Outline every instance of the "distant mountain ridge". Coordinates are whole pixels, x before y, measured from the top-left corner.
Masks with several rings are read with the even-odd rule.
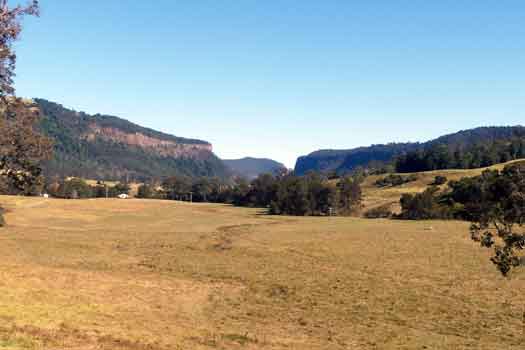
[[[258,158],[247,157],[240,159],[235,159],[223,160],[227,167],[231,169],[234,175],[242,176],[248,179],[252,179],[264,173],[274,173],[282,169],[286,169],[285,165],[276,161],[270,159],[262,158]]]
[[[306,156],[299,157],[294,170],[297,175],[303,175],[310,171],[323,172],[336,172],[340,174],[351,171],[360,166],[366,166],[371,162],[389,162],[395,155],[415,150],[421,145],[417,143],[393,143],[382,145],[374,145],[367,147],[362,147],[346,150],[321,150],[313,152]]]
[[[320,150],[298,158],[295,168],[296,174],[303,175],[310,171],[346,173],[351,171],[358,167],[366,167],[375,162],[380,163],[387,163],[392,161],[396,157],[406,154],[420,152],[441,146],[451,149],[466,151],[479,145],[488,145],[492,143],[510,141],[516,139],[525,139],[525,126],[503,126],[501,127],[481,127],[467,130],[463,130],[456,133],[448,134],[426,142],[420,143],[416,142],[412,143],[395,143],[379,145],[375,145],[345,150]]]
[[[229,173],[223,162],[214,154],[212,145],[205,141],[174,136],[137,125],[119,117],[98,114],[92,115],[68,109],[59,104],[42,99],[33,99],[42,114],[40,122],[40,129],[55,141],[54,154],[53,159],[44,163],[44,171],[47,176],[75,176],[94,179],[115,180],[126,178],[140,181],[174,175],[183,175],[192,177],[205,176],[227,177]]]
[[[422,145],[428,146],[433,146],[438,144],[449,145],[455,145],[463,147],[471,146],[477,143],[491,141],[510,139],[515,137],[520,138],[525,137],[525,126],[517,125],[515,126],[493,126],[473,128],[473,129],[462,130],[458,132],[445,135],[429,141]]]

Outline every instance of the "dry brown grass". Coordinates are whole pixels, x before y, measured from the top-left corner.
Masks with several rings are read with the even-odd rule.
[[[0,202],[11,210],[7,215],[9,226],[0,230],[0,349],[405,349],[524,349],[523,318],[525,275],[517,275],[511,280],[502,279],[488,260],[489,254],[470,241],[467,224],[455,222],[409,222],[347,218],[305,218],[264,216],[255,210],[216,205],[134,200],[96,200],[74,201],[10,197],[0,197]]]

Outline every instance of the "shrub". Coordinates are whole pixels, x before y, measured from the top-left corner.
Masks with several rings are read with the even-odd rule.
[[[109,197],[116,197],[122,194],[124,194],[129,195],[129,194],[131,190],[130,186],[126,183],[118,183],[112,187],[109,188]]]
[[[341,179],[337,186],[337,191],[336,196],[338,199],[336,203],[337,207],[335,208],[339,214],[346,215],[351,215],[358,214],[361,208],[362,197],[362,193],[361,184],[364,178],[360,177],[350,177],[348,176]]]
[[[138,187],[137,198],[146,199],[150,199],[155,198],[157,197],[157,193],[155,188],[151,185],[147,184],[143,184]]]
[[[440,202],[440,197],[437,196],[438,188],[436,187],[431,187],[423,192],[414,195],[410,194],[404,194],[401,198],[400,203],[403,211],[396,217],[400,219],[413,220],[447,219],[451,218],[451,212],[450,208]]]
[[[496,182],[499,176],[499,172],[487,170],[480,176],[464,178],[458,181],[449,181],[450,192],[442,196],[442,202],[446,204],[453,209],[454,218],[471,221],[477,221],[484,210],[488,207],[496,208],[498,206],[493,203],[489,190]],[[507,190],[503,188],[499,191],[504,194]]]
[[[76,178],[72,178],[67,180],[60,184],[57,192],[56,196],[60,198],[71,199],[77,199],[92,198],[92,188],[84,180]]]
[[[373,208],[364,213],[365,218],[371,219],[390,218],[394,215],[393,214],[390,208],[390,204],[386,204],[375,208]]]
[[[0,207],[0,227],[3,227],[5,225],[5,221],[3,215],[4,211],[3,208]]]
[[[96,198],[105,198],[107,197],[109,193],[109,189],[107,185],[99,181],[95,186],[92,186],[92,195]]]
[[[412,182],[417,181],[418,177],[418,175],[416,174],[412,174],[410,175],[405,178],[405,182]]]
[[[400,186],[407,183],[416,181],[418,178],[416,174],[412,174],[408,176],[404,176],[400,175],[391,174],[389,175],[376,181],[375,184],[378,187],[386,187],[390,186],[394,187],[396,186]]]
[[[432,184],[430,185],[434,185],[437,186],[446,184],[448,181],[447,177],[437,175],[439,176],[436,176]]]

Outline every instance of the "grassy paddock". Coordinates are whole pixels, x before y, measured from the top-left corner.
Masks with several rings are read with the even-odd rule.
[[[456,222],[411,222],[346,218],[265,217],[256,210],[217,205],[135,200],[84,200],[72,201],[36,198],[0,197],[0,201],[9,211],[6,217],[9,225],[0,231],[0,349],[439,349],[522,349],[525,342],[522,319],[525,303],[525,275],[516,275],[510,280],[503,279],[488,260],[490,252],[478,248],[469,238],[467,224]]]

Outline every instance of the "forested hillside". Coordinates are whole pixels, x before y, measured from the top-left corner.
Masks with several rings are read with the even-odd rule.
[[[98,114],[93,116],[65,108],[58,104],[41,99],[34,99],[42,114],[40,125],[41,130],[54,140],[54,155],[52,159],[44,163],[44,172],[46,176],[74,176],[94,179],[115,180],[126,179],[143,181],[148,179],[176,175],[184,175],[192,177],[205,176],[213,176],[224,177],[228,175],[228,170],[221,160],[212,151],[212,145],[204,141],[178,137],[142,127],[120,118]]]
[[[484,167],[525,157],[525,127],[519,126],[512,127],[482,127],[446,135],[424,143],[395,143],[383,145],[376,145],[347,150],[323,150],[314,152],[298,159],[295,170],[297,174],[304,174],[312,170],[326,173],[335,172],[341,174],[349,172],[358,167],[365,167],[377,169],[384,167],[400,172],[412,172],[455,168],[464,169]]]
[[[270,159],[245,157],[247,158],[237,159],[223,160],[226,165],[231,169],[234,174],[240,176],[244,177],[248,179],[253,179],[261,174],[268,173],[273,174],[281,170],[286,169],[285,165]]]
[[[383,145],[375,145],[346,150],[323,150],[317,151],[305,156],[298,158],[295,169],[296,175],[303,175],[310,171],[317,171],[325,173],[334,172],[341,174],[351,171],[359,166],[364,167],[371,165],[380,166],[387,164],[397,155],[418,149],[420,145],[416,143],[392,143]]]
[[[413,172],[446,169],[469,169],[485,167],[525,157],[525,127],[517,126],[513,127],[490,127],[478,128],[444,136],[429,142],[422,148],[399,156],[395,161],[395,167],[398,172]]]

